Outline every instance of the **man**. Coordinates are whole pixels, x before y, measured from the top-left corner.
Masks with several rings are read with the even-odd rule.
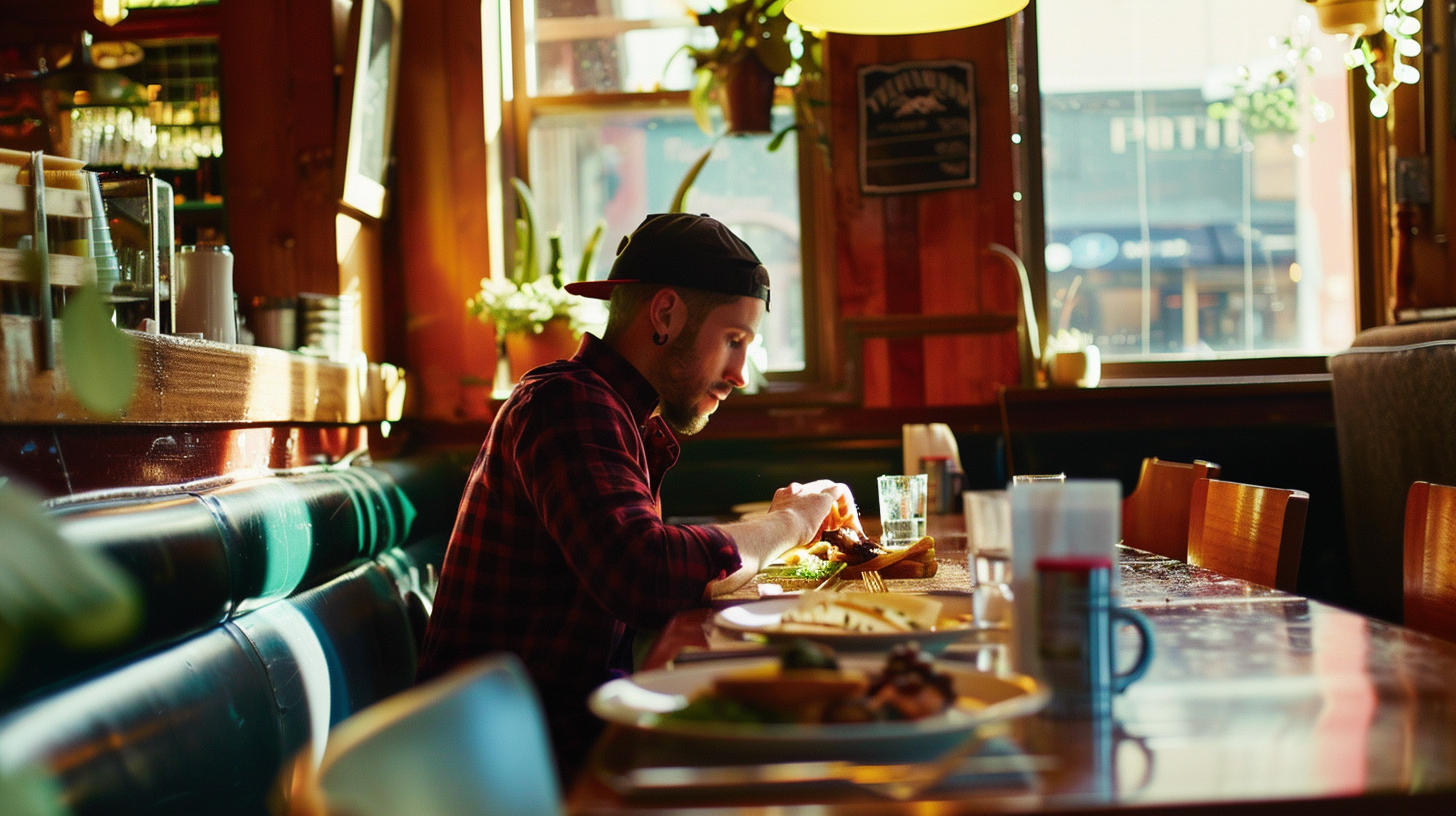
[[[423,680],[472,657],[500,650],[518,653],[531,672],[546,708],[559,765],[566,775],[574,771],[601,727],[584,705],[589,692],[617,672],[629,671],[633,630],[659,628],[675,613],[745,584],[762,566],[793,545],[810,541],[826,528],[834,505],[840,518],[854,518],[852,497],[844,486],[825,481],[779,489],[765,517],[718,526],[666,525],[661,516],[659,493],[662,478],[679,456],[676,433],[696,434],[733,388],[743,386],[747,350],[769,305],[769,276],[751,249],[720,223],[703,215],[651,215],[622,243],[608,280],[568,285],[568,292],[610,300],[608,324],[601,339],[587,334],[574,357],[526,373],[496,417],[469,479],[445,559],[419,668]]]

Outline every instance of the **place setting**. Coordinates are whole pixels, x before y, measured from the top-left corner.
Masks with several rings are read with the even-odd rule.
[[[594,762],[601,782],[623,797],[720,796],[726,791],[752,798],[814,795],[829,788],[905,800],[941,784],[1029,788],[1046,759],[1027,757],[1005,735],[1004,723],[1037,712],[1049,699],[1046,688],[1028,676],[980,671],[973,665],[937,659],[908,640],[884,653],[839,653],[813,641],[797,638],[773,652],[648,671],[606,683],[589,698],[590,709],[609,723],[625,727],[625,736]]]
[[[1026,755],[1008,736],[1008,723],[1041,710],[1050,698],[1048,687],[1029,676],[1008,670],[1006,610],[980,603],[972,588],[973,552],[954,551],[962,565],[953,588],[927,590],[907,588],[897,574],[936,575],[944,565],[928,532],[925,475],[880,477],[880,516],[865,525],[884,532],[876,542],[844,518],[821,540],[792,552],[781,567],[823,571],[825,578],[804,588],[719,607],[702,625],[707,648],[688,646],[667,658],[664,666],[609,682],[591,695],[589,708],[621,732],[593,764],[601,781],[622,797],[766,796],[777,800],[824,793],[825,788],[889,799],[911,798],[939,786],[1035,790],[1038,772],[1050,767],[1050,758]],[[874,571],[881,577],[879,592],[860,578]],[[1010,591],[998,584],[992,588],[997,596]]]

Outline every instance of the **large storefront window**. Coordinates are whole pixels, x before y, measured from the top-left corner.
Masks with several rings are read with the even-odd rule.
[[[1109,359],[1178,359],[1326,353],[1348,345],[1354,333],[1354,249],[1346,72],[1340,56],[1350,45],[1318,31],[1310,6],[1301,0],[1125,0],[1091,5],[1080,0],[1038,0],[1037,25],[1043,130],[1048,332],[1083,332]]]

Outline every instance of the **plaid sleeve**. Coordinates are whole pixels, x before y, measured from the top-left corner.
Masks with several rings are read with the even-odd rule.
[[[644,463],[643,445],[635,422],[626,407],[578,381],[557,380],[546,384],[533,396],[531,410],[520,411],[519,447],[514,458],[525,494],[530,496],[540,519],[587,590],[609,613],[630,626],[649,627],[663,626],[673,614],[702,603],[709,583],[739,568],[739,553],[728,535],[715,527],[667,525],[661,518]]]

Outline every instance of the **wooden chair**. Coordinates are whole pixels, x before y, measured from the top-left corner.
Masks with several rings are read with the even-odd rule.
[[[1272,488],[1200,478],[1194,484],[1191,495],[1188,535],[1188,563],[1232,577],[1289,592],[1295,591],[1309,496],[1303,491]]]
[[[1404,537],[1404,622],[1406,626],[1447,639],[1456,640],[1456,487],[1417,481],[1410,488],[1406,503]]]
[[[1217,479],[1221,471],[1220,465],[1197,459],[1191,464],[1166,461],[1153,457],[1144,459],[1136,488],[1122,503],[1122,526],[1123,544],[1182,561],[1187,560],[1190,505],[1193,486],[1200,479]]]

